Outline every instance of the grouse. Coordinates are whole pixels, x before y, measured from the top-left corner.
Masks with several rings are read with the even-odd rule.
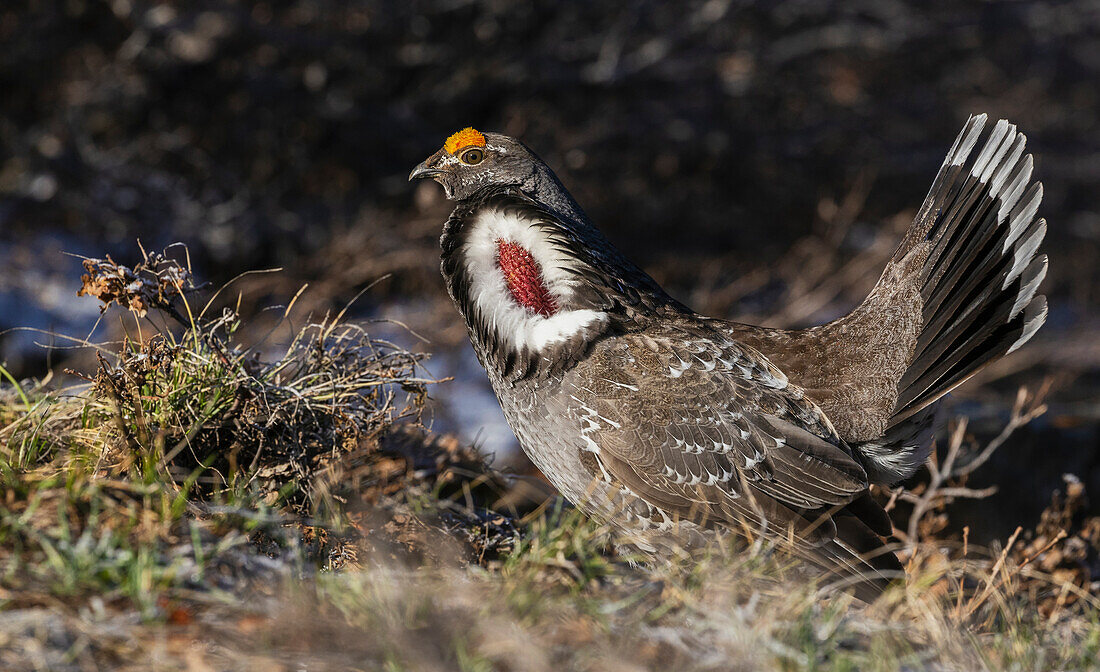
[[[869,295],[854,311],[825,325],[793,330],[760,327],[699,315],[667,294],[649,275],[625,258],[596,228],[549,167],[520,141],[504,135],[463,128],[410,173],[410,180],[431,176],[457,204],[443,228],[441,268],[449,293],[465,321],[477,357],[522,448],[562,495],[585,511],[641,535],[724,529],[791,540],[815,563],[876,591],[905,572],[883,539],[893,532],[889,518],[868,492],[869,484],[892,484],[913,474],[930,454],[937,405],[945,395],[987,365],[1027,343],[1046,320],[1047,303],[1036,291],[1047,271],[1047,257],[1037,252],[1046,230],[1045,220],[1035,218],[1043,193],[1041,184],[1032,181],[1033,158],[1025,152],[1026,137],[1002,119],[985,135],[987,116],[971,116],[954,142],[914,220]]]

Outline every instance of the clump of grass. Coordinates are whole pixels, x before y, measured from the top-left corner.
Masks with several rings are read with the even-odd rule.
[[[504,559],[503,576],[518,583],[543,584],[548,582],[566,587],[574,593],[613,573],[614,561],[612,528],[592,520],[575,509],[566,507],[562,500],[554,499],[550,506],[532,518],[529,525],[512,552]]]
[[[258,350],[237,345],[235,339],[242,322],[230,307],[210,319],[211,303],[196,311],[189,300],[197,292],[185,268],[161,255],[148,256],[131,270],[108,260],[85,260],[84,292],[101,299],[105,308],[116,302],[142,316],[152,306],[179,321],[180,331],[162,327],[126,340],[109,357],[97,352],[99,367],[86,377],[91,387],[41,396],[33,406],[23,400],[24,412],[11,404],[4,405],[10,421],[0,430],[7,466],[21,469],[62,456],[67,460],[94,459],[97,468],[115,475],[139,471],[146,480],[163,480],[190,487],[197,481],[212,491],[230,489],[241,480],[295,485],[308,500],[311,477],[322,469],[327,458],[352,449],[404,417],[418,413],[429,382],[418,375],[421,357],[372,338],[359,326],[328,318],[301,328],[277,359],[265,361]]]
[[[327,318],[302,328],[274,360],[236,342],[242,321],[230,307],[209,318],[213,303],[196,304],[199,290],[187,268],[163,255],[147,255],[132,269],[107,260],[86,260],[82,292],[145,317],[153,309],[175,321],[176,329],[149,321],[113,349],[97,346],[97,369],[81,376],[87,382],[59,390],[16,383],[0,392],[0,584],[22,595],[125,596],[149,617],[165,589],[193,584],[193,574],[224,553],[261,537],[269,542],[264,552],[277,554],[299,542],[286,523],[307,518],[318,510],[324,475],[343,456],[375,440],[401,418],[417,417],[429,382],[419,374],[420,357],[371,337],[359,326]]]

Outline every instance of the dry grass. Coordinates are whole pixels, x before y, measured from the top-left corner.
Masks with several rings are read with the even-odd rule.
[[[983,445],[974,444],[961,420],[922,488],[882,493],[912,510],[901,539],[911,579],[868,606],[807,578],[784,548],[725,540],[656,564],[640,565],[616,552],[614,532],[554,500],[541,504],[516,496],[518,480],[497,472],[471,447],[397,421],[416,417],[428,383],[419,373],[417,358],[335,318],[307,326],[271,359],[236,342],[241,326],[232,308],[216,307],[217,294],[201,303],[185,267],[161,255],[130,268],[92,259],[87,282],[101,300],[150,312],[133,337],[106,348],[84,384],[62,389],[8,380],[0,397],[0,669],[216,669],[709,670],[1090,669],[1100,650],[1096,575],[1088,569],[1100,546],[1100,523],[1083,515],[1083,489],[1071,480],[1032,532],[1019,532],[1001,548],[977,549],[939,534],[954,498],[981,495],[965,482],[1020,426],[1043,411],[1042,396],[1023,393],[1002,435]]]

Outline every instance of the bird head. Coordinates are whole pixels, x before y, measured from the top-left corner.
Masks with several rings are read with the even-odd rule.
[[[498,133],[483,133],[471,127],[467,127],[451,135],[440,149],[415,167],[410,174],[409,180],[430,177],[443,186],[448,198],[454,200],[464,200],[481,188],[488,186],[526,186],[545,165],[530,150],[517,140]]]

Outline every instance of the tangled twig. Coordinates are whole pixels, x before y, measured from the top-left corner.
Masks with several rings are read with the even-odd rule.
[[[934,457],[927,463],[931,478],[924,490],[918,494],[901,487],[891,493],[892,501],[904,501],[913,505],[905,535],[906,547],[912,550],[919,541],[920,525],[928,511],[959,498],[982,499],[997,492],[996,486],[979,489],[965,487],[965,479],[989,460],[1014,432],[1046,412],[1047,407],[1044,400],[1049,388],[1048,382],[1035,395],[1029,395],[1027,387],[1021,387],[1018,391],[1010,418],[998,435],[991,440],[971,459],[963,464],[959,464],[968,424],[967,417],[958,420],[949,438],[946,454],[941,464]]]

